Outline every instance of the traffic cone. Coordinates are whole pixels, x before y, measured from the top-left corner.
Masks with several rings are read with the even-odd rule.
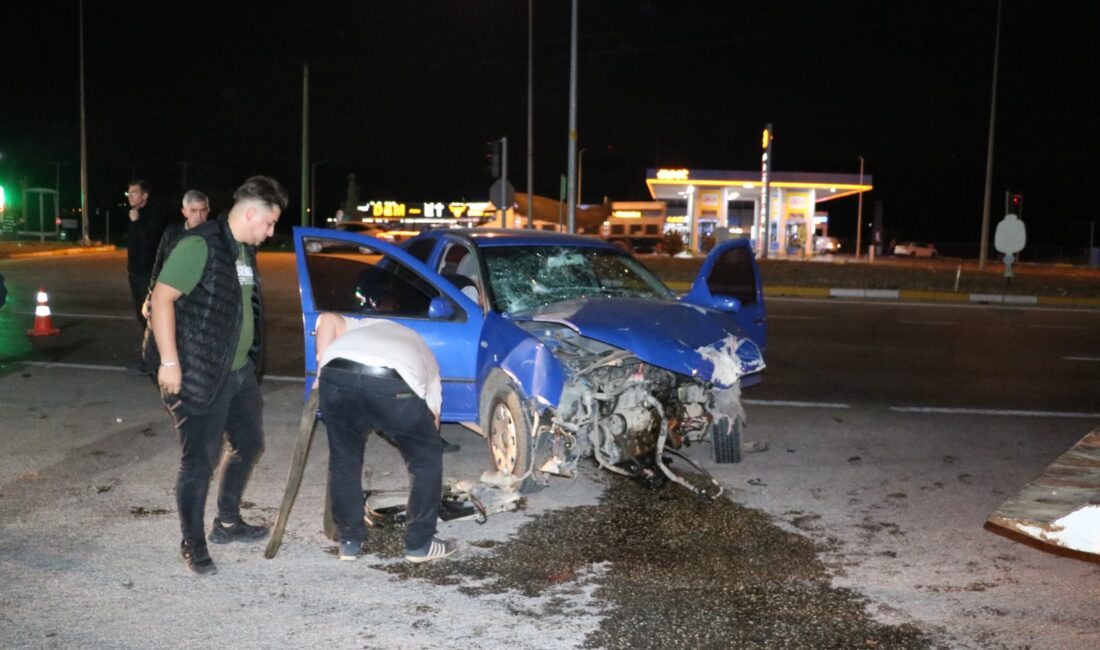
[[[48,305],[48,296],[44,288],[40,288],[37,294],[37,303],[35,313],[34,327],[26,333],[29,336],[42,336],[55,335],[60,333],[60,328],[53,328],[50,309]]]

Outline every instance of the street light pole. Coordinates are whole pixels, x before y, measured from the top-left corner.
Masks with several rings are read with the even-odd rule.
[[[81,183],[82,245],[90,245],[89,230],[88,184],[87,165],[87,149],[84,72],[84,41],[83,18],[83,0],[79,4],[79,28],[80,68],[79,80],[80,100],[80,145]],[[109,211],[108,209],[107,224],[107,238],[109,241]]]
[[[570,189],[567,193],[567,205],[568,233],[575,233],[575,214],[576,208],[575,193],[572,189],[576,187],[576,164],[577,122],[576,116],[577,106],[577,51],[578,29],[578,0],[572,0],[571,25],[570,70],[569,109],[569,133],[567,163],[568,185]]]
[[[992,179],[995,125],[996,102],[1001,24],[1001,14],[1002,2],[998,0],[997,11],[997,19],[995,36],[994,57],[990,115],[983,208],[979,257],[979,269],[984,269],[987,258],[990,220]]]
[[[861,254],[862,215],[863,193],[862,189],[864,176],[864,159],[862,155],[859,155],[860,168],[859,177],[859,184],[861,187],[858,197],[857,220],[855,258],[860,260]]]
[[[534,164],[533,113],[533,0],[528,0],[528,26],[529,30],[528,41],[528,98],[527,149],[527,169],[526,184],[527,204],[526,208],[527,218],[526,228],[534,228],[533,201],[533,168]]]
[[[316,175],[316,167],[329,162],[329,159],[323,159],[325,160],[315,161],[310,165],[310,217],[309,222],[311,227],[315,227],[316,201],[315,203],[316,195],[315,189]]]
[[[576,182],[577,191],[576,204],[583,204],[582,186],[583,176],[583,158],[584,154],[587,150],[587,148],[582,148],[578,154],[577,177],[577,184]]]

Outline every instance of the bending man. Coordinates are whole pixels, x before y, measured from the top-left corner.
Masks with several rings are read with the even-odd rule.
[[[442,440],[439,434],[441,384],[437,360],[418,334],[407,327],[382,319],[352,319],[333,313],[322,313],[316,324],[316,342],[319,376],[320,403],[330,447],[329,488],[334,520],[340,535],[340,560],[356,560],[366,537],[362,475],[365,441],[369,430],[379,430],[398,447],[409,473],[410,491],[406,509],[406,559],[417,564],[450,556],[457,548],[455,541],[435,538],[442,485]]]

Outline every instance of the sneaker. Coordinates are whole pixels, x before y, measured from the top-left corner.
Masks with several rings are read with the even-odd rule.
[[[362,547],[362,541],[345,540],[341,542],[340,541],[338,558],[343,561],[356,561],[360,554]]]
[[[205,542],[200,540],[196,542],[184,540],[181,543],[181,555],[186,569],[191,573],[195,575],[204,575],[217,573],[217,569],[209,554]]]
[[[266,538],[270,529],[266,526],[256,526],[247,524],[242,519],[228,525],[219,519],[215,519],[208,540],[213,543],[222,544],[237,541],[249,542]]]
[[[407,561],[414,563],[422,563],[440,559],[450,556],[457,551],[457,543],[452,539],[441,540],[437,538],[433,538],[428,545],[420,549],[412,550],[407,550],[405,557]]]

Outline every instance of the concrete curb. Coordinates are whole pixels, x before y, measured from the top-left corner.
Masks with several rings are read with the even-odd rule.
[[[102,245],[98,246],[61,248],[49,250],[19,253],[12,253],[5,255],[0,252],[0,259],[24,259],[78,255],[95,253],[112,252],[118,249],[116,245]]]

